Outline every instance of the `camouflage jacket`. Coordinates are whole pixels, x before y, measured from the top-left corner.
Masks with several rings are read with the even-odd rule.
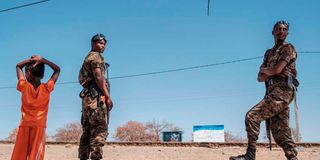
[[[287,66],[286,66],[289,70],[292,76],[295,78],[297,77],[297,72],[295,63],[297,58],[297,54],[295,49],[293,45],[289,43],[287,43],[285,44],[276,46],[276,45],[272,48],[267,50],[264,56],[264,60],[262,66],[267,67],[274,67],[279,61],[283,60],[287,62]]]
[[[273,67],[278,64],[281,60],[283,60],[287,62],[286,68],[290,71],[291,76],[295,79],[296,79],[297,73],[295,64],[297,56],[297,54],[293,45],[289,44],[285,44],[281,45],[275,45],[272,49],[268,49],[265,54],[264,59],[263,66],[266,67]],[[289,81],[289,77],[284,77],[275,75],[270,78],[267,83],[267,92],[266,96],[275,98],[275,99],[279,101],[280,100],[289,103],[292,101],[293,97],[293,93],[292,82]]]
[[[92,70],[95,68],[101,68],[104,77],[106,68],[104,59],[101,53],[97,52],[91,51],[86,57],[80,70],[80,72],[78,78],[80,84],[84,87],[88,87],[88,86],[93,79],[94,81],[94,78]]]

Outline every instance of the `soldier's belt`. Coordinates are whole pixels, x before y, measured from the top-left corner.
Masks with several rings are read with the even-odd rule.
[[[291,89],[294,85],[297,88],[299,86],[299,82],[296,78],[292,77],[291,78],[291,79],[288,77],[274,76],[270,78],[267,83],[268,83],[269,86],[274,84],[281,83],[286,83]]]
[[[90,96],[94,98],[99,96],[103,94],[102,93],[101,91],[96,84],[97,83],[92,82],[88,87],[82,88],[84,89],[80,92],[79,96],[82,98],[89,94]]]
[[[272,85],[278,83],[284,82],[287,83],[288,79],[288,77],[277,76],[273,76],[268,80],[267,84],[268,82],[268,85]]]

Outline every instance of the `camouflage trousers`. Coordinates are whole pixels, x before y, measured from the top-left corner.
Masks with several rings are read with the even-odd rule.
[[[289,159],[293,158],[297,156],[297,152],[295,149],[295,144],[292,138],[291,131],[289,125],[289,112],[290,110],[289,105],[295,95],[293,89],[288,87],[285,83],[279,83],[277,84],[271,85],[268,89],[266,96],[256,105],[251,109],[247,113],[245,119],[246,128],[248,139],[248,145],[252,147],[256,147],[256,141],[257,143],[260,127],[260,123],[267,119],[271,119],[271,126],[270,126],[272,133],[274,139],[277,144],[282,147],[285,153],[285,156]]]
[[[82,115],[81,120],[82,128],[83,132],[81,138],[80,137],[79,153],[78,157],[81,159],[94,159],[92,160],[102,159],[103,151],[103,147],[105,143],[108,133],[109,112],[108,112],[105,104],[101,105],[103,107],[98,107],[97,104],[97,98],[92,98],[92,97],[88,95],[82,98]]]

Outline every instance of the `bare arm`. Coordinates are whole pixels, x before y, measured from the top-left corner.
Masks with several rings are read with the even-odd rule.
[[[266,65],[264,60],[263,64],[261,64],[259,74],[258,72],[257,81],[260,82],[264,82],[268,80],[269,76],[263,73],[261,73],[261,69],[265,67]]]
[[[24,60],[20,62],[16,65],[16,71],[18,80],[21,79],[25,79],[22,69],[25,65],[31,61],[31,59],[28,59]]]
[[[257,79],[259,83],[260,82],[264,82],[268,80],[269,76],[266,75],[266,74],[259,72],[258,75]]]
[[[109,92],[107,88],[105,79],[100,68],[97,67],[92,69],[95,80],[96,83],[99,88],[100,88],[104,95],[106,99],[106,103],[108,107],[109,110],[111,110],[113,106],[113,105]]]
[[[259,73],[266,74],[267,76],[271,76],[276,75],[283,73],[284,70],[287,64],[287,62],[283,60],[281,60],[281,61],[277,63],[274,67],[264,68],[263,67],[261,68]]]
[[[54,71],[50,79],[51,79],[55,82],[56,82],[59,76],[60,72],[60,67],[56,65],[56,64],[44,58],[43,59],[43,63],[44,63],[51,67],[53,70]]]
[[[31,58],[31,60],[35,61],[37,62],[33,65],[35,66],[40,63],[42,63],[46,64],[52,68],[54,72],[53,73],[50,79],[51,79],[55,82],[56,82],[59,76],[60,72],[60,67],[58,66],[54,63],[48,60],[37,55],[33,55]]]

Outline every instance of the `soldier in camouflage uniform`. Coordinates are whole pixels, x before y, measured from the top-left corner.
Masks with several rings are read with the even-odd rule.
[[[102,148],[106,140],[108,133],[108,128],[109,112],[112,108],[113,105],[108,90],[109,86],[107,81],[104,76],[106,68],[103,56],[102,55],[106,46],[107,40],[106,42],[105,36],[101,34],[98,34],[92,37],[91,42],[92,49],[87,56],[84,61],[81,69],[79,75],[79,82],[85,88],[81,91],[80,96],[82,99],[82,114],[81,121],[83,132],[80,141],[79,152],[79,156],[80,160],[84,160],[88,159],[97,160],[102,159]]]
[[[246,154],[234,157],[230,157],[230,160],[255,160],[256,144],[258,138],[261,122],[267,119],[271,119],[271,129],[275,142],[282,147],[288,160],[297,160],[297,152],[295,149],[295,144],[292,138],[291,131],[289,127],[289,105],[295,95],[295,88],[298,84],[292,82],[297,82],[296,78],[297,74],[295,64],[297,56],[294,46],[284,41],[288,35],[289,25],[286,21],[278,21],[274,26],[272,33],[274,37],[275,43],[274,47],[266,51],[263,63],[258,74],[258,82],[267,82],[267,92],[264,98],[255,106],[247,112],[245,119],[246,128],[248,140],[248,146]]]

